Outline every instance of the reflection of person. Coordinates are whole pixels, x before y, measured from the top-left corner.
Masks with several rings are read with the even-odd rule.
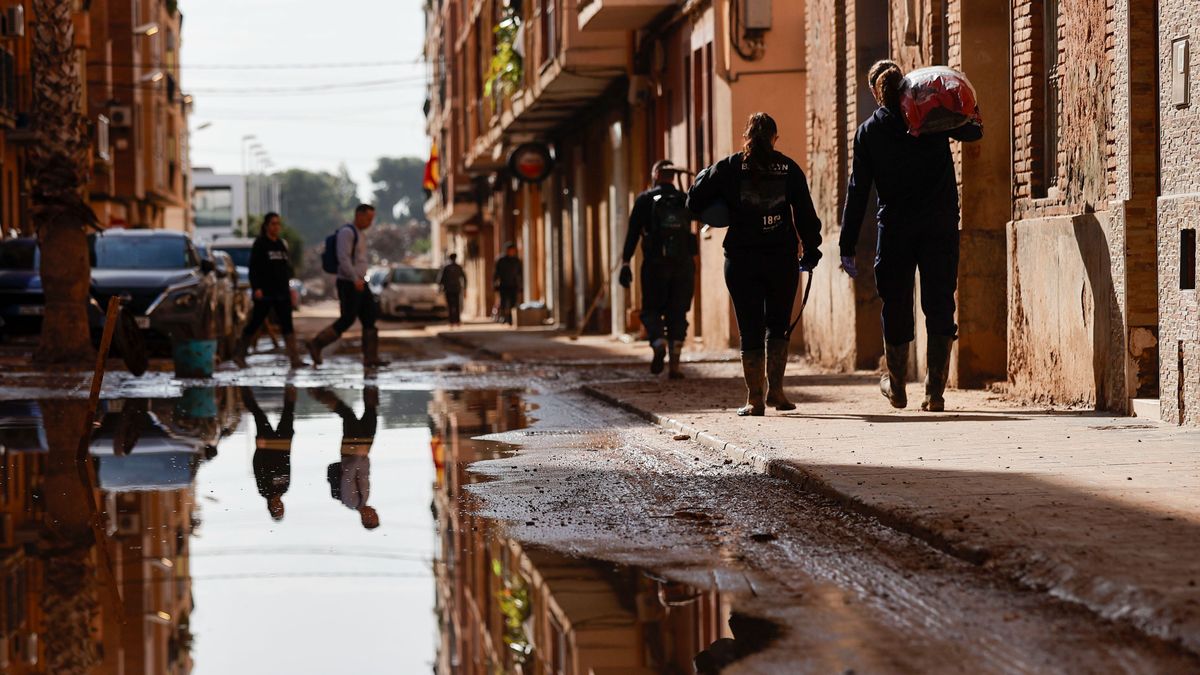
[[[505,254],[496,261],[494,270],[493,283],[494,289],[499,293],[499,317],[502,322],[512,324],[512,310],[516,308],[523,283],[523,270],[517,247],[514,242],[506,242],[505,247]]]
[[[916,272],[920,271],[921,306],[925,316],[928,337],[926,395],[921,409],[935,412],[944,410],[944,393],[952,344],[956,340],[955,305],[959,258],[959,202],[954,161],[949,139],[970,142],[982,139],[982,127],[972,123],[947,133],[910,135],[899,104],[903,75],[895,61],[878,61],[868,72],[868,83],[879,107],[859,128],[855,136],[852,172],[848,186],[839,245],[843,270],[851,277],[857,276],[856,249],[872,185],[878,194],[878,234],[874,273],[882,304],[882,317],[887,371],[881,379],[881,391],[895,409],[907,406],[905,386],[910,347],[914,337],[914,288]]]
[[[297,393],[295,388],[289,385],[285,389],[283,410],[277,427],[272,428],[270,421],[255,400],[252,390],[248,387],[241,388],[243,403],[254,419],[256,430],[255,451],[252,464],[258,491],[266,500],[269,513],[274,520],[282,520],[285,511],[282,498],[290,486],[290,455],[294,433],[294,416]]]
[[[802,270],[811,272],[820,261],[821,224],[814,207],[805,175],[797,163],[775,149],[779,131],[772,117],[760,112],[751,116],[743,135],[745,141],[743,150],[702,171],[689,192],[687,206],[697,214],[722,201],[730,210],[730,224],[724,240],[726,283],[734,305],[741,341],[742,364],[748,393],[746,405],[737,411],[738,415],[764,416],[767,404],[779,410],[796,409],[784,393],[783,384],[788,355],[791,315]],[[803,257],[797,260],[801,243]]]
[[[260,233],[253,246],[249,267],[249,279],[253,295],[253,308],[251,316],[243,331],[235,352],[234,359],[240,367],[246,367],[245,356],[250,344],[272,313],[283,335],[291,368],[303,367],[293,329],[293,310],[289,283],[293,273],[287,241],[282,238],[282,221],[277,213],[267,213],[264,218]]]
[[[379,338],[376,324],[378,313],[378,301],[365,280],[369,265],[366,231],[374,223],[375,211],[372,205],[361,204],[356,208],[353,222],[342,226],[336,233],[336,246],[338,265],[336,285],[339,301],[339,318],[310,341],[308,347],[314,366],[322,365],[321,351],[348,330],[358,320],[362,328],[362,350],[364,367],[378,367],[384,365],[379,356]]]
[[[379,516],[374,508],[368,505],[370,490],[370,462],[369,455],[377,430],[377,410],[379,402],[379,393],[376,387],[366,387],[363,392],[364,412],[362,417],[358,418],[351,407],[346,404],[333,392],[324,388],[314,389],[311,393],[314,398],[324,404],[341,418],[343,423],[343,436],[341,444],[341,460],[329,466],[328,477],[334,497],[347,507],[358,512],[364,529],[376,529],[380,524]]]
[[[620,284],[628,289],[633,279],[630,264],[641,239],[643,255],[641,270],[642,311],[641,318],[653,351],[651,373],[661,374],[669,348],[670,360],[669,378],[681,379],[680,357],[688,327],[687,314],[693,301],[695,278],[695,256],[698,251],[691,223],[694,218],[685,206],[686,195],[675,186],[676,175],[683,170],[675,168],[670,160],[659,160],[652,168],[653,186],[636,198],[630,214],[628,230],[624,245]]]
[[[452,326],[457,326],[461,324],[461,313],[463,297],[467,281],[464,269],[457,263],[457,254],[451,253],[448,257],[448,262],[439,273],[437,282],[446,299],[448,312],[448,323]]]

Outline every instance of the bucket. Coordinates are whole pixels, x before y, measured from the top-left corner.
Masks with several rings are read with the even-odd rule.
[[[214,371],[217,346],[217,340],[191,339],[177,341],[173,347],[173,354],[175,373],[178,378],[210,378]]]
[[[213,419],[217,417],[218,409],[216,395],[216,389],[212,387],[189,387],[184,389],[180,398],[176,400],[175,407],[176,414],[193,419]]]

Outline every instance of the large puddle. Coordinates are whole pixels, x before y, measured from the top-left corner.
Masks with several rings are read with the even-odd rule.
[[[502,525],[471,515],[464,486],[475,479],[465,468],[474,461],[500,456],[505,447],[470,439],[527,426],[528,410],[517,391],[472,391],[207,388],[187,390],[181,398],[102,400],[87,448],[80,448],[86,401],[0,401],[0,668],[6,673],[467,673],[716,672],[770,638],[770,628],[733,612],[723,596],[657,578],[648,572],[581,560],[523,546],[505,536]]]

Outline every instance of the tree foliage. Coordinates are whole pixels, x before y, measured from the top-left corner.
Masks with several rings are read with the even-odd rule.
[[[374,203],[377,209],[377,217],[382,223],[401,223],[408,219],[425,221],[423,183],[425,162],[418,157],[408,157],[396,158],[382,157],[377,160],[377,165],[369,174],[374,190]]]
[[[326,235],[339,225],[349,221],[358,202],[357,186],[350,177],[346,168],[342,166],[337,174],[326,172],[315,172],[302,169],[290,169],[277,175],[280,182],[282,201],[282,217],[305,242],[322,241]]]

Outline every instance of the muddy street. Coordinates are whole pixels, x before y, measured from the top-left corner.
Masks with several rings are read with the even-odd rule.
[[[333,356],[324,368],[288,374],[271,356],[252,357],[247,371],[222,370],[211,381],[179,381],[164,373],[108,379],[80,472],[73,461],[86,415],[86,377],[28,373],[7,375],[0,410],[4,495],[4,672],[289,673],[660,673],[1197,672],[1200,660],[1178,644],[1098,615],[1079,603],[1030,587],[829,499],[592,396],[584,386],[644,380],[642,364],[624,354],[578,350],[533,365],[414,330],[387,343],[393,366],[365,376],[349,356]],[[690,365],[699,377],[723,367],[716,358]]]

